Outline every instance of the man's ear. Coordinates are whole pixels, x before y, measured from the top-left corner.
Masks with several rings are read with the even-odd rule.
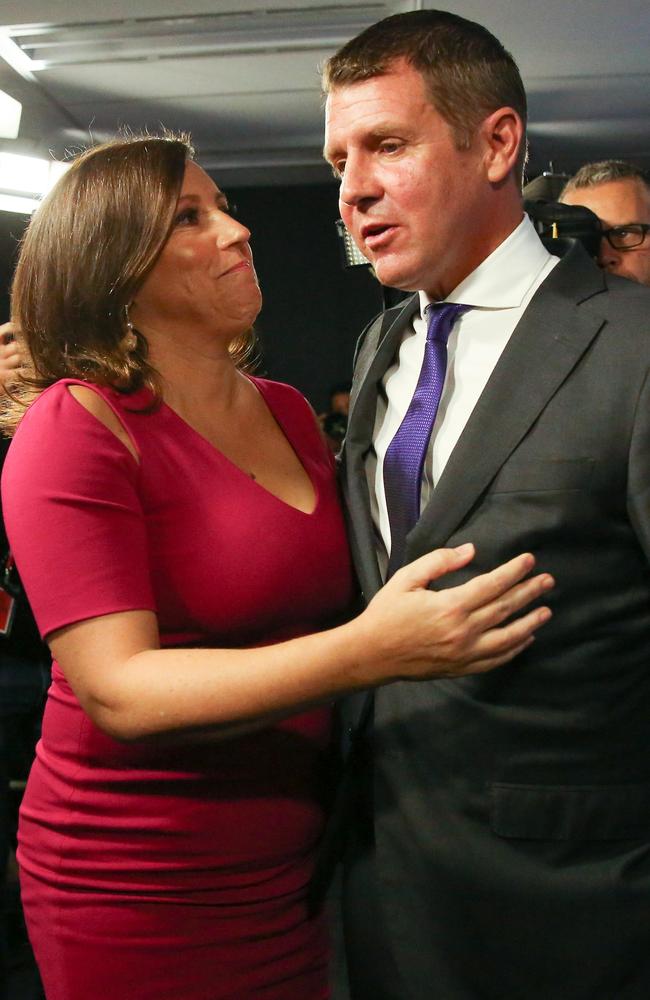
[[[503,107],[491,113],[481,124],[480,131],[485,151],[486,178],[493,184],[500,184],[515,169],[521,144],[524,140],[524,127],[519,115],[513,108]]]

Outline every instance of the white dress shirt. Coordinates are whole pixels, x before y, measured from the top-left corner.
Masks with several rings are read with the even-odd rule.
[[[545,249],[528,217],[524,215],[523,220],[504,242],[452,291],[445,301],[463,303],[473,307],[457,319],[449,336],[446,378],[424,465],[421,495],[421,511],[426,504],[501,354],[534,293],[559,260]],[[390,530],[383,480],[383,462],[386,451],[405,415],[415,390],[423,361],[427,326],[424,311],[432,300],[420,291],[420,312],[415,314],[411,328],[406,330],[395,362],[386,372],[380,384],[372,446],[367,456],[366,469],[371,500],[371,512],[376,531],[379,563],[384,575],[390,552]]]

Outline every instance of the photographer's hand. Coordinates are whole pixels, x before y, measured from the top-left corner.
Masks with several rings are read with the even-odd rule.
[[[15,340],[16,327],[10,321],[0,325],[0,388],[3,388],[8,381],[13,378],[15,371],[21,366],[21,355],[20,350]]]

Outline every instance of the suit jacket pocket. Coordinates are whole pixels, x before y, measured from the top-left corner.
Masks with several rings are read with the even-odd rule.
[[[490,786],[491,800],[491,830],[500,837],[536,840],[607,840],[647,838],[650,834],[650,784],[636,784],[613,786],[556,786],[494,783]]]
[[[524,460],[512,458],[503,467],[492,482],[489,489],[489,493],[531,492],[579,490],[587,488],[595,465],[595,460],[591,458],[562,459],[544,458],[537,460]]]

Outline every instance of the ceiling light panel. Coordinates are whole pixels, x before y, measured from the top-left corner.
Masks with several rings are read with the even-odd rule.
[[[294,51],[338,46],[368,25],[394,11],[396,4],[378,3],[349,4],[345,7],[323,6],[298,9],[271,9],[246,12],[226,12],[169,17],[139,18],[80,24],[58,24],[16,25],[0,27],[0,36],[18,48],[23,67],[33,73],[60,66],[102,62],[169,58],[187,55],[265,51]]]

